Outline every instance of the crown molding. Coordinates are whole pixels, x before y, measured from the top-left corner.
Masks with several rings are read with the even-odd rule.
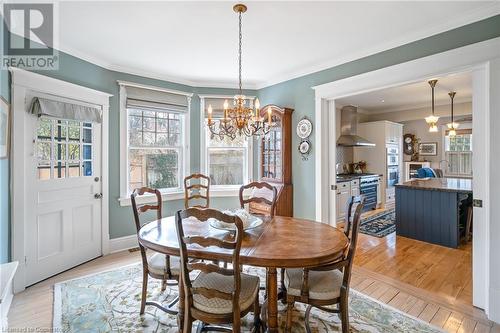
[[[257,90],[321,71],[397,47],[457,28],[500,14],[500,1],[495,1],[492,3],[481,7],[466,14],[452,18],[447,18],[433,25],[427,26],[418,31],[400,38],[395,39],[361,51],[352,52],[334,60],[319,63],[305,67],[299,70],[293,70],[281,73],[270,80],[246,83],[243,89],[253,90]],[[206,80],[191,80],[181,77],[165,74],[156,73],[111,63],[71,47],[69,47],[60,42],[60,46],[59,50],[70,55],[112,71],[175,83],[189,86],[193,88],[222,88],[235,89],[237,86],[237,82]]]
[[[349,53],[340,58],[330,61],[324,62],[309,66],[300,70],[296,70],[282,73],[271,80],[266,81],[262,84],[257,85],[257,89],[261,89],[284,82],[321,71],[372,55],[414,42],[428,37],[470,24],[495,16],[500,14],[500,1],[495,1],[494,3],[481,7],[467,14],[453,18],[448,18],[437,24],[431,25],[412,34],[408,34],[404,37],[395,39],[371,48],[361,51]]]

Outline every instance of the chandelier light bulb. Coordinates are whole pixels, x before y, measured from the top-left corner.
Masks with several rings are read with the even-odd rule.
[[[432,124],[429,129],[430,130],[428,131],[433,133],[438,132],[438,128],[436,124]]]
[[[450,131],[449,129],[448,135],[451,137],[456,136],[456,134],[457,134],[455,129],[451,129]]]

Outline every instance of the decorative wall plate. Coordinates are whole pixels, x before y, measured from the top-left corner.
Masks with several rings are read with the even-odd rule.
[[[304,160],[307,160],[307,156],[308,156],[311,150],[311,142],[306,139],[304,140],[302,140],[299,144],[298,149]]]
[[[305,139],[310,136],[312,132],[313,126],[311,122],[308,118],[304,117],[298,123],[296,129],[297,134],[301,139]]]

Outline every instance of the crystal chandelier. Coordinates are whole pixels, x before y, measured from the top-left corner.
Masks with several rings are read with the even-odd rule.
[[[426,123],[430,126],[429,128],[429,132],[438,132],[437,121],[438,123],[439,117],[435,116],[435,112],[434,111],[435,107],[434,98],[434,89],[438,81],[439,80],[430,80],[428,82],[431,87],[432,95],[432,114],[425,118]]]
[[[212,137],[217,136],[222,139],[228,137],[233,140],[237,135],[241,136],[244,135],[250,137],[264,135],[268,133],[273,125],[272,120],[272,111],[271,107],[267,108],[267,120],[261,116],[260,103],[256,98],[254,105],[247,103],[246,97],[242,94],[242,13],[246,12],[247,8],[244,4],[236,4],[232,9],[238,14],[239,20],[239,51],[238,55],[239,67],[239,94],[234,96],[233,107],[230,108],[227,99],[224,103],[224,115],[222,119],[212,119],[213,110],[211,105],[208,106],[208,120],[207,124]]]
[[[454,98],[456,94],[456,92],[449,92],[449,94],[451,101],[451,122],[447,124],[448,130],[449,128],[448,135],[451,136],[456,136],[456,130],[458,129],[459,125],[459,123],[455,122],[454,119]]]

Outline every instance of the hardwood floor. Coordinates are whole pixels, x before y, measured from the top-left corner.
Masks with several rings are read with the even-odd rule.
[[[486,319],[482,311],[462,303],[449,303],[447,299],[437,295],[430,291],[427,292],[392,278],[371,271],[363,267],[356,266],[353,273],[352,282],[353,288],[409,314],[441,327],[448,332],[492,332],[500,332],[500,326],[496,325]],[[37,328],[50,329],[52,325],[53,284],[58,282],[124,266],[140,261],[139,252],[132,252],[125,251],[96,259],[70,270],[48,279],[28,288],[23,292],[15,296],[9,315],[10,328]],[[388,252],[395,251],[388,248]],[[362,242],[366,245],[367,239]]]
[[[379,238],[360,233],[355,261],[355,265],[371,271],[432,293],[446,299],[451,303],[462,303],[472,305],[472,242],[462,246],[458,249],[454,249],[397,236],[393,233],[383,238]]]

